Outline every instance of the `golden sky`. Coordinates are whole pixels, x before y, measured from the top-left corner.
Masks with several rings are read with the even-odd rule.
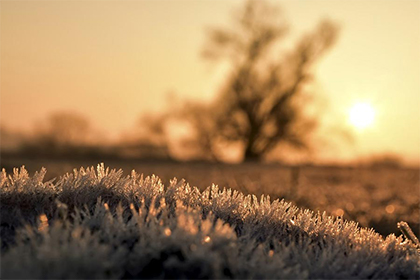
[[[206,63],[200,56],[208,27],[229,25],[231,12],[243,1],[35,1],[1,0],[1,123],[13,129],[29,129],[53,112],[64,110],[79,112],[87,116],[95,126],[115,136],[134,127],[140,115],[150,111],[166,110],[171,105],[166,101],[168,92],[175,92],[184,99],[190,98],[211,100],[226,75],[225,68]],[[354,129],[356,144],[339,153],[323,151],[325,157],[349,158],[373,153],[392,152],[403,155],[409,162],[418,162],[420,157],[420,0],[386,0],[382,1],[352,0],[302,1],[272,1],[279,4],[290,25],[289,39],[293,40],[306,31],[310,31],[322,19],[327,17],[337,22],[342,28],[338,42],[316,67],[316,87],[328,103],[323,120]],[[369,103],[375,111],[375,118],[371,126],[359,130],[349,124],[349,111],[356,103]]]

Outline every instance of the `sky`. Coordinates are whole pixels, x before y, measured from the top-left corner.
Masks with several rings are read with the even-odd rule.
[[[1,124],[15,130],[29,130],[46,119],[49,114],[59,111],[72,111],[85,115],[94,126],[115,138],[135,127],[141,115],[171,109],[170,93],[182,99],[213,100],[227,75],[227,68],[206,62],[199,55],[205,44],[207,28],[229,26],[232,13],[243,1],[168,1],[27,1],[1,0],[0,5],[1,26],[0,79],[0,96]],[[353,144],[339,144],[337,148],[322,148],[320,158],[341,160],[381,153],[396,153],[409,162],[420,163],[420,1],[414,0],[360,0],[271,1],[279,5],[290,26],[288,40],[292,42],[304,33],[312,30],[321,19],[328,18],[339,24],[341,31],[337,44],[316,64],[314,86],[327,105],[324,109],[322,120],[324,124],[333,124],[352,131],[355,140]],[[357,103],[368,103],[376,114],[372,124],[362,129],[351,125],[349,113]]]

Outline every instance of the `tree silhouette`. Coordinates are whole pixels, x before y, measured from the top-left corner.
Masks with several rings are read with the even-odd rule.
[[[89,139],[89,134],[91,131],[90,121],[85,117],[76,113],[70,112],[57,112],[48,116],[48,118],[44,126],[39,133],[38,140],[42,142],[44,146],[54,150],[62,150],[76,147],[86,145]]]
[[[204,153],[216,154],[218,142],[235,143],[241,145],[244,161],[260,160],[281,143],[285,143],[298,148],[308,148],[308,133],[316,127],[316,119],[305,118],[304,109],[303,94],[305,85],[312,79],[312,65],[335,43],[338,32],[337,26],[331,22],[326,20],[320,22],[314,31],[303,36],[291,50],[280,53],[275,52],[277,44],[283,38],[287,31],[287,26],[280,15],[277,9],[261,1],[248,1],[234,18],[234,24],[232,29],[210,29],[208,40],[203,53],[204,57],[216,61],[227,58],[232,70],[221,92],[215,102],[205,109],[195,110],[189,116],[190,121],[199,136],[196,144],[201,145]],[[209,123],[203,124],[204,119]]]

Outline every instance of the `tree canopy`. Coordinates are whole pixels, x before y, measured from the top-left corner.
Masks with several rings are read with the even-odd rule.
[[[335,42],[339,31],[335,24],[327,20],[320,22],[312,32],[303,35],[290,51],[279,51],[278,44],[286,35],[288,27],[278,9],[262,1],[249,1],[235,14],[232,28],[211,28],[203,53],[204,57],[215,61],[226,60],[230,63],[231,71],[222,90],[215,102],[209,105],[195,105],[196,109],[191,109],[188,118],[196,131],[197,139],[196,145],[201,146],[203,153],[211,154],[211,158],[217,158],[217,146],[221,143],[236,143],[242,148],[243,160],[261,160],[279,144],[284,143],[300,148],[308,148],[308,135],[316,127],[317,121],[306,117],[303,109],[304,103],[301,97],[305,86],[313,77],[313,65]]]

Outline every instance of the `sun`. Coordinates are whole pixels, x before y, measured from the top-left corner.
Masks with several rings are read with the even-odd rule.
[[[357,103],[350,109],[349,113],[349,117],[350,123],[354,126],[359,129],[363,129],[372,125],[373,122],[375,117],[375,112],[373,108],[370,104],[366,103]]]

